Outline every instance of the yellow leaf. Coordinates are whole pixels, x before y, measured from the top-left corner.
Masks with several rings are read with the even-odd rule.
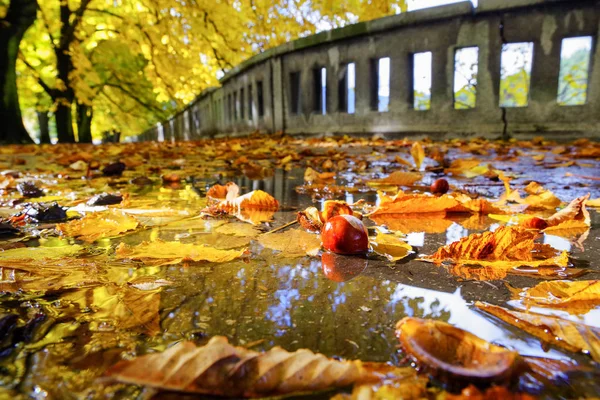
[[[422,175],[419,173],[399,171],[395,171],[387,177],[385,178],[368,181],[366,185],[373,186],[387,185],[398,186],[410,186],[422,178]]]
[[[446,212],[439,212],[437,213],[415,214],[397,214],[393,213],[387,214],[383,213],[369,216],[370,219],[378,225],[385,225],[388,229],[406,234],[414,232],[437,233],[443,233],[452,225],[453,221],[446,218]]]
[[[119,259],[130,259],[139,260],[148,265],[161,265],[176,264],[185,261],[205,261],[218,263],[231,261],[242,256],[245,250],[222,250],[203,245],[187,244],[172,241],[166,242],[158,240],[153,242],[143,242],[136,246],[131,246],[121,243],[116,250],[116,257]]]
[[[551,228],[559,225],[564,222],[571,221],[580,221],[586,226],[590,227],[590,215],[586,208],[586,203],[590,196],[589,192],[587,195],[577,198],[572,201],[563,209],[550,216],[546,221]]]
[[[600,329],[589,325],[560,318],[536,313],[512,311],[501,307],[481,302],[476,302],[475,306],[483,311],[491,314],[507,323],[517,327],[532,335],[537,337],[546,342],[573,352],[582,351],[588,351],[595,361],[600,361]]]
[[[347,386],[356,383],[373,382],[383,378],[377,369],[393,371],[397,368],[382,365],[370,370],[369,365],[358,361],[336,361],[306,349],[301,349],[291,353],[279,347],[275,347],[266,352],[262,353],[230,345],[225,337],[217,336],[210,339],[206,346],[198,347],[192,342],[180,342],[164,352],[149,354],[129,360],[120,361],[105,373],[113,381],[153,387],[158,389],[232,397],[261,397],[304,392],[311,392]]]
[[[575,220],[570,221],[565,221],[558,224],[559,225],[549,227],[543,230],[543,233],[558,236],[568,238],[572,238],[577,237],[582,235],[590,229],[590,226],[585,223],[586,222]]]
[[[412,247],[396,235],[379,233],[375,237],[370,239],[370,243],[375,253],[385,257],[390,261],[394,262],[406,257],[412,250]]]
[[[309,233],[303,230],[295,229],[291,229],[281,233],[264,234],[259,236],[258,240],[260,244],[267,248],[281,252],[279,256],[286,257],[299,257],[307,255],[314,256],[318,253],[321,247],[321,241],[318,235]]]
[[[0,252],[0,261],[5,262],[13,261],[32,260],[55,259],[66,257],[73,256],[80,252],[84,248],[79,245],[67,245],[69,246],[51,247],[28,247],[5,250]]]
[[[460,204],[457,200],[452,197],[445,195],[439,197],[423,194],[406,194],[400,191],[397,195],[391,198],[383,196],[380,205],[368,217],[383,214],[408,214],[437,213],[444,212]]]
[[[133,217],[118,211],[111,210],[111,211],[100,213],[91,213],[80,219],[57,225],[56,229],[64,235],[91,243],[101,238],[108,237],[112,237],[128,231],[133,230],[138,226],[138,221]]]
[[[541,282],[534,287],[525,290],[521,292],[517,289],[510,289],[516,297],[522,299],[524,305],[529,306],[535,306],[566,309],[569,313],[582,314],[600,305],[600,281],[596,280],[572,281],[562,281]]]
[[[214,232],[227,235],[229,235],[244,237],[255,237],[261,233],[255,226],[237,222],[233,222],[231,223],[225,224],[216,228]]]
[[[420,170],[423,161],[425,156],[423,147],[422,146],[420,142],[414,142],[411,148],[411,154],[414,160],[415,164],[417,170]]]

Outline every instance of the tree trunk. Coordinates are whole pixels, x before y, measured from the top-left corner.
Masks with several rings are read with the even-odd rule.
[[[91,124],[93,117],[93,111],[92,107],[77,102],[77,116],[78,138],[78,143],[92,143]]]
[[[40,134],[40,144],[49,144],[51,143],[49,131],[49,118],[48,111],[38,111],[37,114],[39,126]]]
[[[24,126],[21,115],[18,97],[16,78],[16,64],[20,42],[26,30],[32,25],[36,18],[37,0],[11,0],[5,19],[0,19],[0,122],[0,142],[7,143],[33,143]]]
[[[73,128],[72,115],[71,105],[64,104],[67,100],[61,97],[58,101],[57,107],[55,113],[55,117],[57,133],[58,143],[74,143],[75,141]]]

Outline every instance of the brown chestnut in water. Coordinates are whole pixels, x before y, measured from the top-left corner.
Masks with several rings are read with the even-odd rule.
[[[431,192],[435,194],[443,194],[447,193],[449,189],[449,185],[447,180],[443,178],[440,178],[433,182],[430,187]]]
[[[369,247],[368,234],[367,230],[361,220],[351,215],[339,215],[331,218],[326,222],[321,232],[323,247],[328,250],[340,254],[358,254],[367,252]]]

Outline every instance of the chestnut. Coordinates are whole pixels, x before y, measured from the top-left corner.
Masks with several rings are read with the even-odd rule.
[[[361,220],[351,215],[344,214],[335,216],[329,219],[325,224],[321,232],[323,247],[332,252],[340,254],[358,254],[367,252],[369,247],[368,234],[367,230]]]
[[[435,194],[443,194],[447,193],[449,189],[449,185],[447,180],[443,178],[440,178],[433,182],[430,187],[430,191]]]

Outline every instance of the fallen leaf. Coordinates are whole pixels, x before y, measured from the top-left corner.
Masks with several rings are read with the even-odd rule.
[[[125,232],[133,230],[138,226],[138,222],[136,218],[115,210],[112,210],[107,212],[86,214],[86,216],[80,219],[57,225],[56,229],[65,236],[72,237],[86,242],[91,243],[101,238],[108,237],[113,237]]]
[[[216,206],[219,209],[227,211],[247,210],[249,209],[260,210],[277,211],[279,207],[278,201],[269,194],[261,190],[256,190],[232,199],[227,198]]]
[[[390,261],[395,262],[407,256],[412,251],[412,247],[403,240],[397,236],[392,234],[377,233],[377,234],[374,238],[370,238],[370,244],[374,252],[386,258]]]
[[[574,314],[583,314],[600,305],[600,281],[596,280],[573,281],[558,280],[549,282],[542,282],[531,288],[522,291],[518,289],[510,288],[514,298],[520,299],[526,307],[535,306],[555,308],[559,308]]]
[[[395,171],[385,178],[366,181],[367,185],[372,186],[379,186],[383,185],[396,186],[412,186],[416,182],[422,178],[422,175],[419,173],[399,171]]]
[[[442,382],[451,383],[454,387],[474,383],[482,385],[492,383],[503,384],[508,383],[518,375],[523,367],[523,361],[517,352],[492,344],[468,332],[444,322],[410,317],[405,317],[396,324],[396,335],[405,354],[413,360],[417,365]]]
[[[3,262],[30,260],[57,259],[72,256],[73,256],[80,252],[83,248],[81,245],[65,245],[67,246],[53,247],[26,247],[0,251],[0,261]]]
[[[204,261],[220,263],[231,261],[242,256],[245,250],[224,250],[213,248],[208,246],[192,244],[186,244],[174,241],[165,241],[158,240],[151,242],[143,242],[136,246],[132,246],[122,243],[117,248],[115,254],[117,259],[128,259],[139,260],[148,265],[161,265],[176,264],[185,261]]]
[[[368,370],[361,361],[336,361],[302,348],[292,353],[276,347],[262,353],[230,345],[225,337],[215,336],[205,346],[197,347],[193,342],[181,342],[160,353],[149,354],[129,360],[120,361],[106,372],[106,376],[115,381],[152,387],[157,389],[233,397],[259,397],[297,393],[309,393],[322,390],[347,386],[357,383],[378,381],[382,374]]]
[[[444,212],[461,204],[455,199],[447,195],[437,197],[423,194],[407,194],[400,192],[393,197],[381,196],[381,203],[373,212],[368,215],[370,217],[383,214],[413,214],[436,213]]]
[[[580,221],[586,226],[590,227],[590,215],[586,208],[586,203],[590,196],[589,192],[587,195],[577,198],[572,201],[563,209],[557,212],[545,220],[547,221],[549,227],[557,227],[566,222]]]
[[[513,311],[497,306],[477,301],[474,305],[481,310],[491,314],[507,323],[517,327],[534,336],[546,342],[573,352],[584,351],[588,352],[595,361],[600,361],[600,329],[589,325],[560,318],[536,313]]]
[[[255,226],[237,222],[231,222],[220,226],[215,229],[215,232],[222,234],[243,237],[255,237],[261,233]]]
[[[530,266],[535,267],[557,265],[565,268],[568,258],[566,251],[558,255],[549,245],[534,243],[538,233],[518,227],[500,227],[496,231],[470,235],[450,244],[440,248],[437,252],[430,256],[422,258],[423,261],[429,261],[438,264],[448,261],[458,264],[474,264],[484,266],[492,266],[505,269],[521,266]]]
[[[411,148],[411,154],[414,160],[415,166],[417,170],[420,170],[423,161],[425,156],[423,147],[422,146],[420,142],[414,142]]]
[[[370,215],[369,218],[378,225],[385,225],[388,229],[406,234],[414,232],[437,233],[444,233],[453,223],[453,221],[446,218],[446,212],[440,212],[438,213],[416,214],[383,214]]]
[[[275,250],[280,252],[280,256],[285,257],[299,257],[308,255],[313,256],[317,255],[321,247],[321,241],[319,236],[299,229],[291,229],[280,233],[264,234],[258,237],[258,242],[263,246],[270,249]]]
[[[446,393],[443,400],[500,400],[498,399],[507,400],[534,400],[537,398],[525,393],[514,393],[504,386],[492,386],[482,391],[473,385],[469,385],[459,394]]]

